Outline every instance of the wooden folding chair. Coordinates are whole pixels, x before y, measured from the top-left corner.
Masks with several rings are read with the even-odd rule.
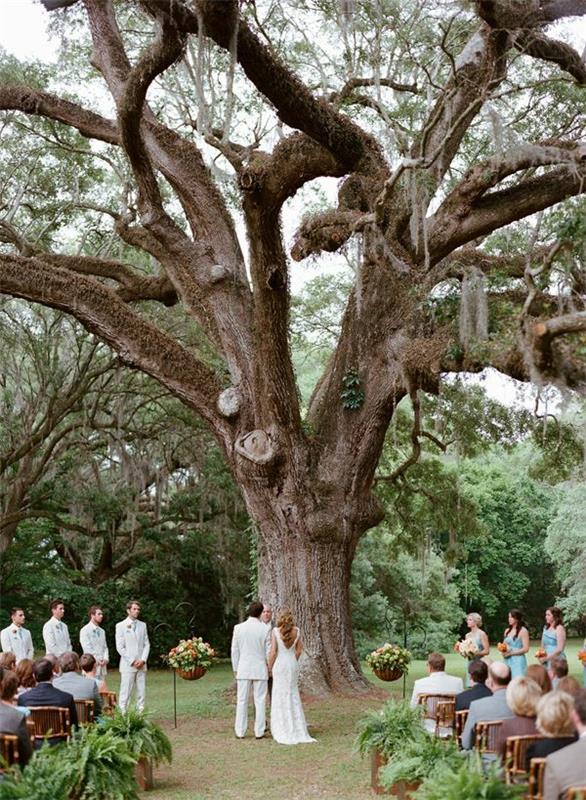
[[[455,696],[454,694],[438,694],[430,693],[428,694],[420,694],[418,697],[418,705],[423,707],[424,711],[423,716],[424,720],[428,719],[433,721],[435,724],[435,730],[437,730],[437,707],[439,702],[453,701]]]
[[[86,724],[90,724],[94,722],[94,700],[75,700],[78,722],[79,725]]]
[[[457,711],[455,713],[455,734],[458,745],[461,749],[462,745],[462,736],[467,719],[469,714],[469,709]]]
[[[507,738],[506,743],[505,771],[506,781],[508,784],[521,783],[528,783],[529,777],[527,766],[527,751],[530,746],[545,737],[538,735],[524,735],[522,736],[512,736]]]
[[[29,717],[27,717],[26,720],[27,732],[32,745],[34,744],[35,734],[36,730],[34,721]]]
[[[6,768],[18,763],[19,759],[19,753],[18,749],[19,741],[17,735],[0,733],[0,773],[4,771]]]
[[[543,785],[546,760],[545,758],[532,758],[530,762],[529,773],[529,783],[528,787],[527,800],[543,800]]]
[[[566,800],[586,800],[586,785],[583,786],[571,787],[567,790],[566,795]]]
[[[60,707],[46,706],[33,707],[30,707],[31,714],[30,717],[34,723],[35,729],[34,742],[37,746],[45,740],[52,742],[65,741],[70,737],[70,722],[69,709]]]
[[[455,734],[455,697],[448,700],[442,700],[437,703],[436,710],[436,722],[435,735],[444,738],[452,738]],[[442,729],[445,731],[451,731],[451,734],[442,734]]]
[[[475,730],[475,749],[482,754],[497,754],[496,747],[498,736],[503,720],[496,720],[494,721],[480,721],[476,723]]]
[[[116,708],[117,702],[117,696],[115,692],[108,691],[104,691],[99,693],[103,703],[102,712],[105,714],[112,714]]]

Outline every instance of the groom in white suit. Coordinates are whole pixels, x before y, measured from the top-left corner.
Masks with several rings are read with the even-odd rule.
[[[267,654],[270,637],[270,630],[260,619],[263,609],[262,602],[253,602],[248,609],[248,619],[234,627],[231,650],[231,660],[237,683],[237,700],[235,726],[236,738],[244,738],[248,721],[248,703],[249,689],[253,689],[255,709],[255,737],[259,739],[263,738],[265,730],[267,685],[268,677]]]
[[[150,650],[150,646],[146,624],[138,619],[141,607],[137,601],[132,600],[127,603],[128,618],[116,624],[116,647],[120,657],[119,670],[121,674],[121,681],[118,705],[121,711],[125,711],[128,705],[132,688],[136,689],[136,710],[143,711],[145,703],[145,696],[147,661]]]

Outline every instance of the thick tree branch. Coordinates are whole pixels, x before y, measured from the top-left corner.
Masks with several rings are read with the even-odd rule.
[[[204,417],[219,436],[228,434],[225,421],[215,412],[215,403],[221,388],[214,373],[176,341],[139,314],[133,311],[111,290],[102,284],[83,275],[75,274],[61,267],[51,266],[39,259],[0,254],[0,291],[62,310],[77,318],[86,328],[111,346],[118,354],[123,362],[152,376]]]

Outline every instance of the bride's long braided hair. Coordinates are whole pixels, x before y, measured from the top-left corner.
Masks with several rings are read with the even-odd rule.
[[[295,629],[295,621],[292,614],[288,609],[284,609],[279,614],[277,620],[277,627],[278,627],[283,641],[286,647],[290,647],[295,640],[296,636],[294,629]]]

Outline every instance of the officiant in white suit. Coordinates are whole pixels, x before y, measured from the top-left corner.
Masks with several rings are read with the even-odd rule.
[[[116,647],[120,657],[119,670],[121,674],[121,681],[118,705],[121,711],[125,711],[128,705],[133,688],[136,693],[136,706],[139,711],[144,710],[145,700],[147,661],[150,650],[150,645],[146,624],[138,619],[141,608],[139,603],[134,599],[127,603],[128,618],[116,624]]]
[[[231,660],[237,683],[237,697],[235,727],[236,738],[244,738],[248,722],[248,697],[251,686],[253,691],[255,710],[255,720],[254,729],[257,740],[263,738],[265,732],[267,684],[268,680],[267,654],[270,642],[270,628],[260,620],[264,605],[260,602],[253,602],[249,607],[247,620],[234,627],[231,650]]]

